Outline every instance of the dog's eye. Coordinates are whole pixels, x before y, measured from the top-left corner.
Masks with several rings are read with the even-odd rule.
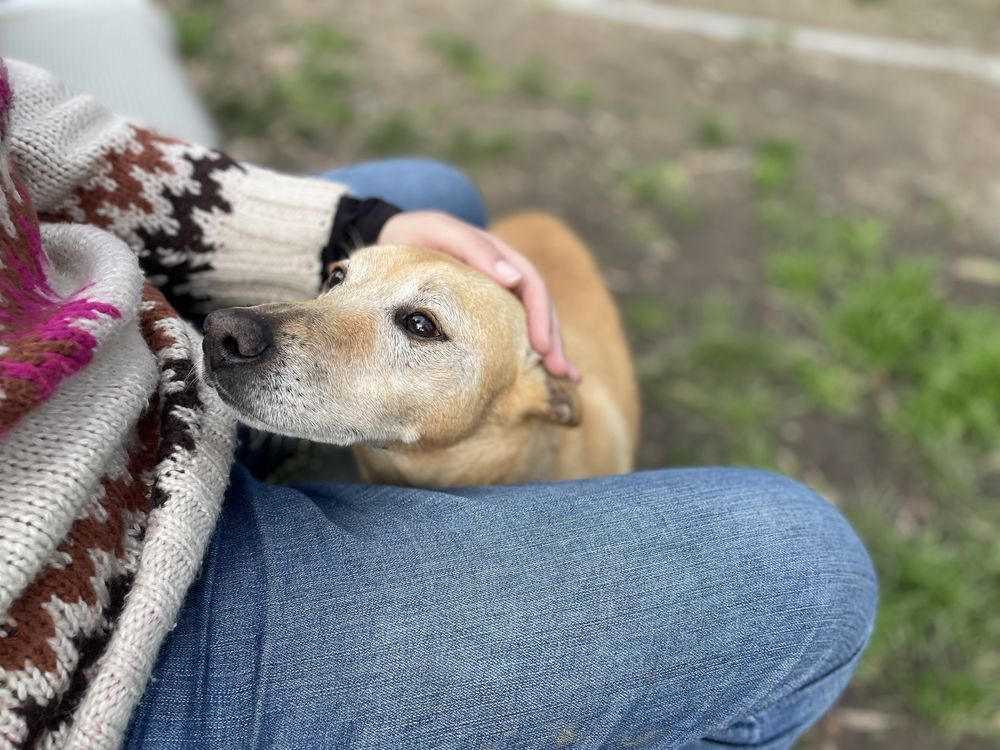
[[[407,332],[416,337],[426,339],[440,339],[444,337],[433,320],[424,313],[416,312],[404,315],[400,321],[402,326]]]
[[[323,286],[323,291],[327,291],[333,287],[343,282],[346,277],[346,270],[342,265],[336,264],[332,264],[329,270],[328,276]]]

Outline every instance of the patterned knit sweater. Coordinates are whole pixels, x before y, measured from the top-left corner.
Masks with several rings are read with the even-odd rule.
[[[69,97],[49,74],[22,63],[0,61],[0,748],[117,748],[166,634],[196,573],[219,510],[234,447],[234,419],[199,378],[201,339],[176,310],[301,299],[317,292],[323,250],[336,245],[337,233],[374,229],[367,203],[345,197],[343,185],[287,176],[234,162],[223,154],[166,138],[118,119],[88,97]]]

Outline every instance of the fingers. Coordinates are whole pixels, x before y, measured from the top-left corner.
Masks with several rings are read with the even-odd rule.
[[[550,374],[556,377],[568,377],[568,365],[563,348],[558,317],[554,304],[549,300],[549,313],[551,350],[543,357],[543,364]]]
[[[513,289],[521,298],[527,312],[529,335],[533,347],[543,358],[543,364],[548,372],[555,377],[567,377],[579,383],[582,378],[578,370],[567,358],[564,351],[559,320],[555,306],[550,297],[546,284],[530,260],[499,238],[486,234],[487,238],[496,243],[501,253],[521,272],[524,281]]]
[[[577,383],[582,382],[582,377],[579,371],[569,360],[565,354],[561,333],[561,327],[555,305],[550,300],[551,333],[552,349],[543,359],[543,363],[547,371],[555,377],[565,377]]]
[[[388,221],[380,236],[380,241],[389,244],[396,242],[403,244],[419,244],[431,247],[454,257],[484,273],[505,287],[512,288],[522,281],[521,272],[508,261],[491,235],[443,213],[427,211],[398,214]]]
[[[492,270],[485,272],[505,287],[513,288],[522,282],[524,277],[523,270],[511,262],[511,256],[518,254],[509,245],[493,235],[481,230],[476,230],[480,238],[489,244],[494,255],[490,259]]]
[[[553,319],[552,315],[553,309],[546,286],[540,275],[528,259],[511,249],[508,257],[510,261],[522,274],[522,282],[513,290],[521,299],[527,314],[529,338],[534,349],[545,358],[552,350],[553,342]]]
[[[558,318],[544,281],[531,261],[498,237],[439,212],[414,212],[393,217],[383,230],[382,241],[389,243],[396,241],[413,244],[425,244],[448,254],[485,274],[520,297],[526,311],[529,336],[532,347],[541,355],[544,367],[553,377],[567,377],[577,382],[581,381],[579,371],[567,360],[563,348]]]
[[[448,233],[448,244],[446,251],[450,254],[489,276],[506,288],[514,288],[523,281],[523,271],[512,263],[503,250],[501,242],[487,233],[456,221]]]

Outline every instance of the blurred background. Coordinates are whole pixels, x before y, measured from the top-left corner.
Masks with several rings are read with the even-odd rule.
[[[375,0],[362,3],[340,0],[167,0],[180,51],[226,148],[240,158],[301,174],[384,155],[422,153],[455,162],[476,178],[494,215],[526,207],[548,209],[566,218],[595,250],[625,317],[644,390],[642,467],[735,463],[773,469],[808,482],[850,517],[875,558],[883,591],[877,632],[854,683],[834,712],[804,740],[809,748],[1000,748],[1000,56],[999,0]]]
[[[279,4],[253,0],[169,1],[180,47],[228,149],[245,160],[305,173],[365,158],[420,152],[451,161],[473,174],[495,216],[523,207],[545,208],[565,217],[594,248],[625,317],[640,372],[645,407],[641,465],[741,464],[775,469],[810,483],[850,516],[875,557],[883,589],[878,631],[851,691],[807,743],[815,748],[1000,748],[1000,75],[989,81],[990,50],[1000,50],[1000,3],[995,0],[690,0],[684,3],[547,3],[536,0],[292,0]],[[886,38],[886,63],[849,57],[859,34]],[[941,45],[980,54],[983,67],[951,72]],[[809,47],[813,26],[845,32],[826,54]],[[721,16],[672,17],[654,12],[679,8],[719,11]],[[897,41],[919,41],[924,55],[910,59]],[[775,22],[757,27],[727,14],[734,11]]]

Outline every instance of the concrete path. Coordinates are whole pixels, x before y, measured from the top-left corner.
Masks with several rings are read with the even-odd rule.
[[[758,39],[777,40],[793,49],[830,55],[863,62],[886,64],[914,69],[948,72],[981,79],[1000,86],[1000,56],[979,53],[965,48],[916,42],[883,36],[864,34],[717,11],[698,9],[675,3],[640,0],[548,0],[552,6],[567,11],[649,28],[697,34],[718,39],[741,41]]]

